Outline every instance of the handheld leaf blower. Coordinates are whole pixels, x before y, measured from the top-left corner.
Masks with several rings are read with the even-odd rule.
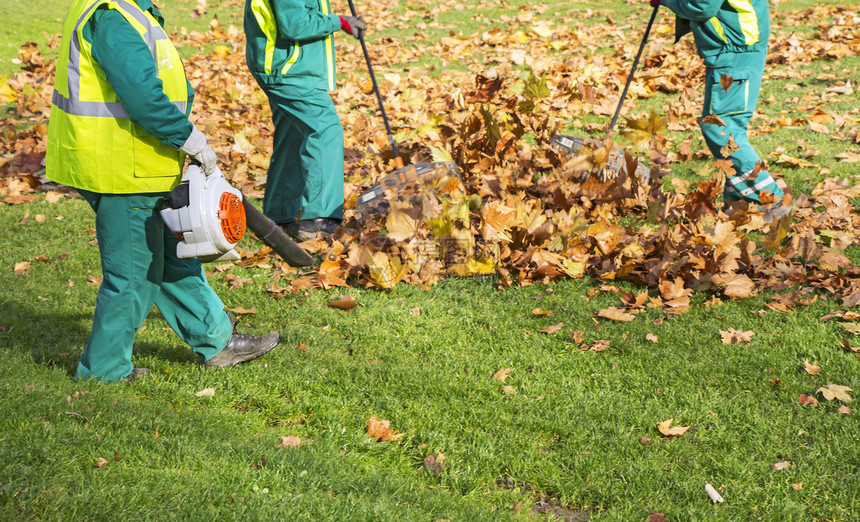
[[[165,206],[160,213],[168,229],[183,240],[177,246],[177,256],[181,258],[195,257],[204,262],[239,260],[240,256],[234,249],[249,228],[266,244],[291,266],[308,266],[313,264],[313,258],[286,235],[280,227],[251,204],[238,189],[231,186],[219,168],[207,177],[198,164],[192,163],[186,170],[181,181],[165,200]]]

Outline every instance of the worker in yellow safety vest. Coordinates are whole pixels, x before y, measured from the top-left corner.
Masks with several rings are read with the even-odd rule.
[[[110,381],[132,380],[151,371],[132,366],[134,336],[155,303],[170,327],[192,348],[206,367],[230,366],[259,357],[275,347],[281,339],[277,331],[263,336],[238,335],[224,306],[206,280],[200,260],[176,257],[177,238],[166,229],[158,210],[163,199],[180,180],[186,154],[198,160],[208,175],[217,168],[217,157],[201,131],[188,120],[194,95],[178,54],[163,29],[164,18],[151,0],[74,0],[66,18],[57,63],[47,145],[46,172],[48,179],[77,189],[94,210],[103,277],[98,294],[91,333],[78,365],[76,378]]]
[[[269,99],[275,128],[272,155],[268,172],[263,204],[263,212],[287,232],[302,241],[321,235],[328,236],[341,228],[344,200],[344,142],[343,129],[328,91],[335,90],[335,58],[334,33],[342,30],[356,38],[366,29],[364,22],[354,16],[332,14],[328,0],[246,0],[244,20],[246,39],[246,60],[250,71]]]
[[[766,60],[770,27],[768,0],[649,0],[652,7],[664,6],[676,14],[676,41],[688,32],[692,32],[697,50],[705,65],[705,96],[701,127],[707,146],[716,159],[729,159],[735,172],[727,176],[723,197],[728,209],[743,203],[766,207],[765,221],[780,219],[790,212],[790,199],[769,172],[748,139],[748,125],[756,107]]]

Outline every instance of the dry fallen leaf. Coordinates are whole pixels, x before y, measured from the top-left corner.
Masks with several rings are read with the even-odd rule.
[[[378,420],[375,414],[366,422],[367,428],[367,432],[369,436],[379,441],[393,441],[405,436],[405,433],[398,433],[389,428],[390,422],[389,420]]]
[[[598,317],[600,317],[616,321],[627,322],[635,320],[635,315],[627,313],[620,309],[616,307],[609,307],[609,308],[600,310],[598,313]]]
[[[31,262],[19,262],[14,265],[13,273],[17,275],[21,275],[27,273],[31,268]]]
[[[506,368],[501,370],[500,370],[494,374],[492,378],[496,380],[503,381],[505,381],[509,376],[509,374],[512,370],[512,368]]]
[[[803,489],[803,482],[798,482],[800,483],[792,483],[791,485],[793,489],[798,490],[798,491]]]
[[[812,405],[813,407],[817,406],[818,402],[814,397],[803,394],[797,398],[799,404],[804,405]]]
[[[357,306],[357,302],[353,296],[349,295],[340,295],[339,297],[329,302],[328,306],[336,308],[342,310],[350,310]]]
[[[280,436],[281,440],[281,444],[279,446],[287,449],[291,449],[299,447],[302,445],[308,444],[313,442],[313,439],[309,439],[303,440],[299,437],[295,436]]]
[[[240,307],[235,307],[237,308],[232,308],[228,310],[238,315],[246,315],[253,314],[257,313],[257,312],[256,308],[248,309],[247,309]]]
[[[770,466],[771,470],[777,471],[785,469],[787,469],[792,464],[788,461],[780,461]]]
[[[820,366],[816,363],[809,363],[808,359],[804,359],[804,363],[806,372],[811,375],[816,375],[820,374],[822,370],[821,370]]]
[[[750,331],[746,331],[736,330],[730,327],[727,331],[719,330],[723,344],[734,344],[742,342],[750,342],[754,332]]]
[[[548,310],[544,310],[540,308],[534,308],[532,311],[532,315],[535,316],[548,316],[552,313]]]
[[[656,335],[649,333],[647,333],[645,338],[649,341],[654,343],[658,342],[658,338]]]
[[[596,352],[600,352],[604,351],[610,347],[611,341],[609,340],[598,340],[586,349],[589,351]]]
[[[847,392],[854,391],[850,388],[845,386],[830,384],[828,385],[817,389],[816,393],[821,393],[827,401],[831,401],[835,399],[844,402],[851,402],[851,398]]]
[[[108,463],[108,461],[102,457],[99,457],[97,463],[97,467],[101,468],[105,467]]]
[[[202,390],[201,390],[196,393],[195,394],[196,397],[211,397],[215,395],[215,389],[213,388],[207,388]]]
[[[852,410],[846,406],[845,405],[841,405],[837,410],[838,413],[843,414],[850,414]]]
[[[681,437],[691,426],[682,427],[678,426],[674,427],[670,427],[674,419],[671,418],[663,422],[658,425],[658,429],[661,434],[665,436]]]
[[[425,457],[424,461],[424,465],[426,470],[433,475],[438,475],[443,469],[449,465],[446,461],[445,455],[437,451],[436,454],[432,454]]]
[[[539,331],[542,333],[553,334],[557,332],[563,328],[564,327],[564,323],[556,323],[558,324],[551,325],[544,328]]]

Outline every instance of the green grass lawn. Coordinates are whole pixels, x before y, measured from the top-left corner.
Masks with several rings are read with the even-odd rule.
[[[206,372],[154,308],[136,339],[135,363],[154,372],[131,386],[74,381],[72,377],[89,333],[100,272],[92,212],[83,200],[69,197],[53,204],[42,200],[0,207],[0,419],[0,520],[283,520],[645,520],[659,512],[669,520],[855,520],[860,509],[860,426],[857,412],[840,413],[841,401],[827,401],[817,389],[831,384],[860,389],[857,354],[860,336],[849,333],[838,319],[820,320],[841,305],[825,298],[783,314],[767,307],[773,293],[711,305],[708,294],[695,294],[689,313],[669,316],[660,308],[646,308],[630,323],[596,318],[597,311],[622,304],[617,288],[636,293],[647,290],[634,284],[588,279],[541,282],[500,291],[496,277],[450,278],[426,289],[399,283],[391,292],[357,287],[310,291],[273,298],[271,268],[236,266],[208,277],[227,307],[257,310],[241,318],[239,331],[256,334],[280,330],[283,343],[266,357],[236,368]],[[480,18],[437,0],[396,6],[402,17],[425,19],[430,32],[472,34],[500,24],[532,3],[517,0],[486,7]],[[17,45],[58,32],[66,2],[50,2],[39,8],[39,21],[24,16],[28,3],[6,0],[0,7],[6,46],[0,49],[0,74],[11,75]],[[795,127],[753,138],[762,155],[801,144],[824,151],[815,160],[839,177],[856,178],[856,166],[832,159],[851,145]],[[821,90],[815,80],[775,79],[766,83],[762,97],[777,100],[759,107],[767,117],[805,115],[811,102],[793,100]],[[165,6],[169,26],[202,31],[211,17],[189,18],[196,1],[176,0]],[[635,7],[622,2],[551,2],[535,10],[547,16],[576,9],[605,9],[620,17]],[[804,69],[811,77],[858,69],[858,57],[814,62]],[[808,193],[823,176],[813,170],[784,167],[783,174],[798,193]],[[403,437],[382,443],[367,436],[367,421],[374,415]],[[222,22],[240,25],[241,1],[210,2]],[[667,420],[690,429],[680,437],[663,437],[656,426]],[[343,293],[353,295],[360,305],[347,312],[327,304]],[[749,342],[723,344],[721,330],[754,332]],[[843,115],[860,108],[856,94],[827,109]],[[417,31],[392,23],[376,36],[408,37]],[[668,95],[632,103],[630,112],[671,102]],[[817,2],[795,0],[778,3],[774,10],[787,13]],[[686,164],[680,173],[695,181],[704,159]],[[705,483],[719,489],[726,502],[713,505],[705,491]],[[251,280],[239,290],[228,286],[227,274]],[[305,441],[299,448],[280,446],[287,435]],[[860,246],[845,250],[855,267],[860,260]],[[438,56],[408,67],[441,66]],[[799,404],[800,395],[815,396],[818,406]],[[239,249],[261,248],[247,236]],[[565,325],[554,334],[540,331],[559,322]],[[581,350],[608,340],[603,351]],[[807,371],[806,361],[821,368],[816,376]],[[21,261],[32,265],[21,274],[14,269]],[[639,31],[639,18],[628,23]]]

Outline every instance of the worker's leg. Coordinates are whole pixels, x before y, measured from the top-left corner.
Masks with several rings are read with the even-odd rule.
[[[727,178],[724,198],[728,201],[741,200],[760,204],[760,195],[766,191],[781,199],[783,193],[770,174],[759,166],[760,158],[750,143],[747,135],[748,125],[756,107],[765,63],[766,51],[734,54],[733,64],[726,67],[708,68],[706,72],[704,118],[710,115],[718,116],[725,126],[714,123],[702,123],[702,131],[709,149],[717,160],[729,158],[736,172]],[[730,140],[734,142],[736,151],[730,145]]]
[[[318,218],[342,219],[342,209],[344,194],[343,129],[328,91],[279,85],[266,87],[272,109],[275,131],[272,160],[267,180],[264,202],[264,213],[275,221],[281,223]]]
[[[162,315],[174,331],[204,360],[208,360],[226,346],[232,335],[232,325],[220,299],[207,282],[201,263],[195,258],[177,258],[176,253],[176,246],[179,240],[164,227],[162,221],[163,269],[160,290],[156,297],[155,303]]]
[[[80,379],[95,378],[107,381],[122,380],[134,369],[131,359],[135,334],[151,309],[157,295],[162,271],[162,257],[159,253],[163,248],[160,234],[154,233],[163,226],[154,206],[160,198],[149,195],[110,195],[80,191],[96,212],[96,232],[100,253],[103,279],[98,294],[91,334],[77,369],[76,377]]]

